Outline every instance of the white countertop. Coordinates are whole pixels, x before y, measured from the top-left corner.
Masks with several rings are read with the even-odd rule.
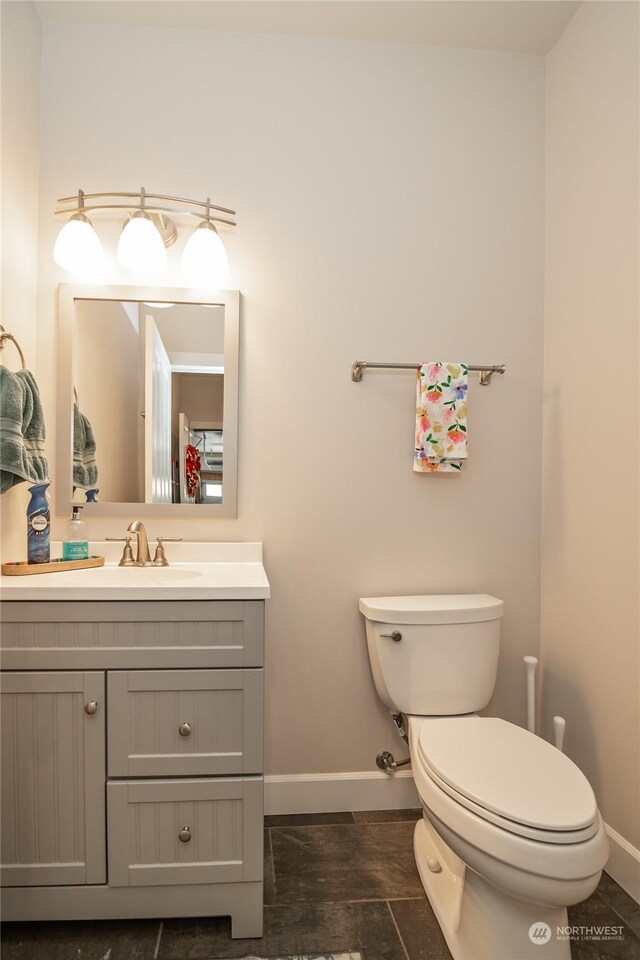
[[[0,599],[5,601],[142,600],[262,600],[270,597],[270,588],[262,562],[262,543],[166,543],[165,550],[170,565],[166,567],[118,567],[124,543],[90,542],[89,555],[105,556],[105,566],[88,569],[22,576],[4,576],[0,578]],[[51,558],[61,557],[62,543],[51,543]],[[150,544],[152,555],[155,544]]]

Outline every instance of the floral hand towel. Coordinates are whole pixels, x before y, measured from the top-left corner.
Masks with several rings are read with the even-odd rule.
[[[417,376],[417,401],[414,464],[413,469],[417,472],[459,472],[467,455],[467,413],[468,365],[463,363],[427,362],[419,368]]]

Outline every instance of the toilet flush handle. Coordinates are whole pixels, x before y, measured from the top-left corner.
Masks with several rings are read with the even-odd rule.
[[[380,634],[381,638],[387,638],[391,639],[395,642],[400,642],[402,639],[402,633],[396,630],[394,630],[389,634]]]

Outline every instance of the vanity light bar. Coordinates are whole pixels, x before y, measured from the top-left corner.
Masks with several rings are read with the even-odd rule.
[[[236,226],[236,222],[231,220],[211,215],[211,211],[236,216],[236,210],[211,204],[209,200],[205,201],[199,201],[165,195],[147,193],[144,188],[137,192],[97,193],[88,194],[81,191],[70,197],[58,198],[56,202],[60,204],[74,203],[74,207],[63,207],[54,211],[55,215],[68,215],[80,212],[119,209],[129,210],[142,207],[150,213],[168,213],[180,216],[196,217],[202,220],[211,220],[231,226]],[[149,203],[148,200],[168,202],[196,207],[202,207],[205,211],[195,210],[181,210]],[[113,199],[132,200],[136,203],[115,203],[109,202],[90,204],[85,204],[85,200],[110,200]]]
[[[210,198],[200,201],[160,194],[149,194],[142,186],[139,192],[114,192],[86,194],[81,190],[74,196],[59,198],[57,203],[62,205],[53,213],[69,218],[57,237],[54,249],[54,260],[61,267],[73,273],[91,274],[101,269],[104,262],[102,244],[87,213],[97,211],[124,210],[127,215],[118,243],[116,257],[119,265],[134,273],[148,275],[161,273],[167,266],[166,248],[175,243],[178,232],[172,217],[189,217],[198,220],[196,228],[187,240],[182,256],[182,271],[188,278],[191,286],[220,289],[225,285],[229,270],[228,258],[215,224],[235,227],[237,222],[219,214],[236,215],[234,210],[212,204]],[[166,206],[166,203],[181,205],[182,209]]]

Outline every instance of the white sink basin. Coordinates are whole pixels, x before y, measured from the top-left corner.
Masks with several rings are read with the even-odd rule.
[[[147,600],[267,599],[271,593],[262,562],[262,544],[172,544],[172,552],[180,558],[166,567],[120,567],[115,560],[112,544],[91,543],[90,548],[91,555],[107,555],[107,562],[104,566],[89,569],[15,577],[4,576],[0,585],[0,595],[3,600]],[[56,544],[52,544],[52,556],[61,555]],[[188,560],[189,552],[194,559]]]
[[[85,570],[68,571],[47,575],[40,575],[40,581],[47,576],[52,577],[52,585],[57,588],[93,585],[103,587],[121,587],[126,588],[152,586],[165,586],[206,576],[208,565],[202,564],[190,569],[181,564],[167,567],[127,567],[113,566],[109,564],[99,568],[92,568]]]

